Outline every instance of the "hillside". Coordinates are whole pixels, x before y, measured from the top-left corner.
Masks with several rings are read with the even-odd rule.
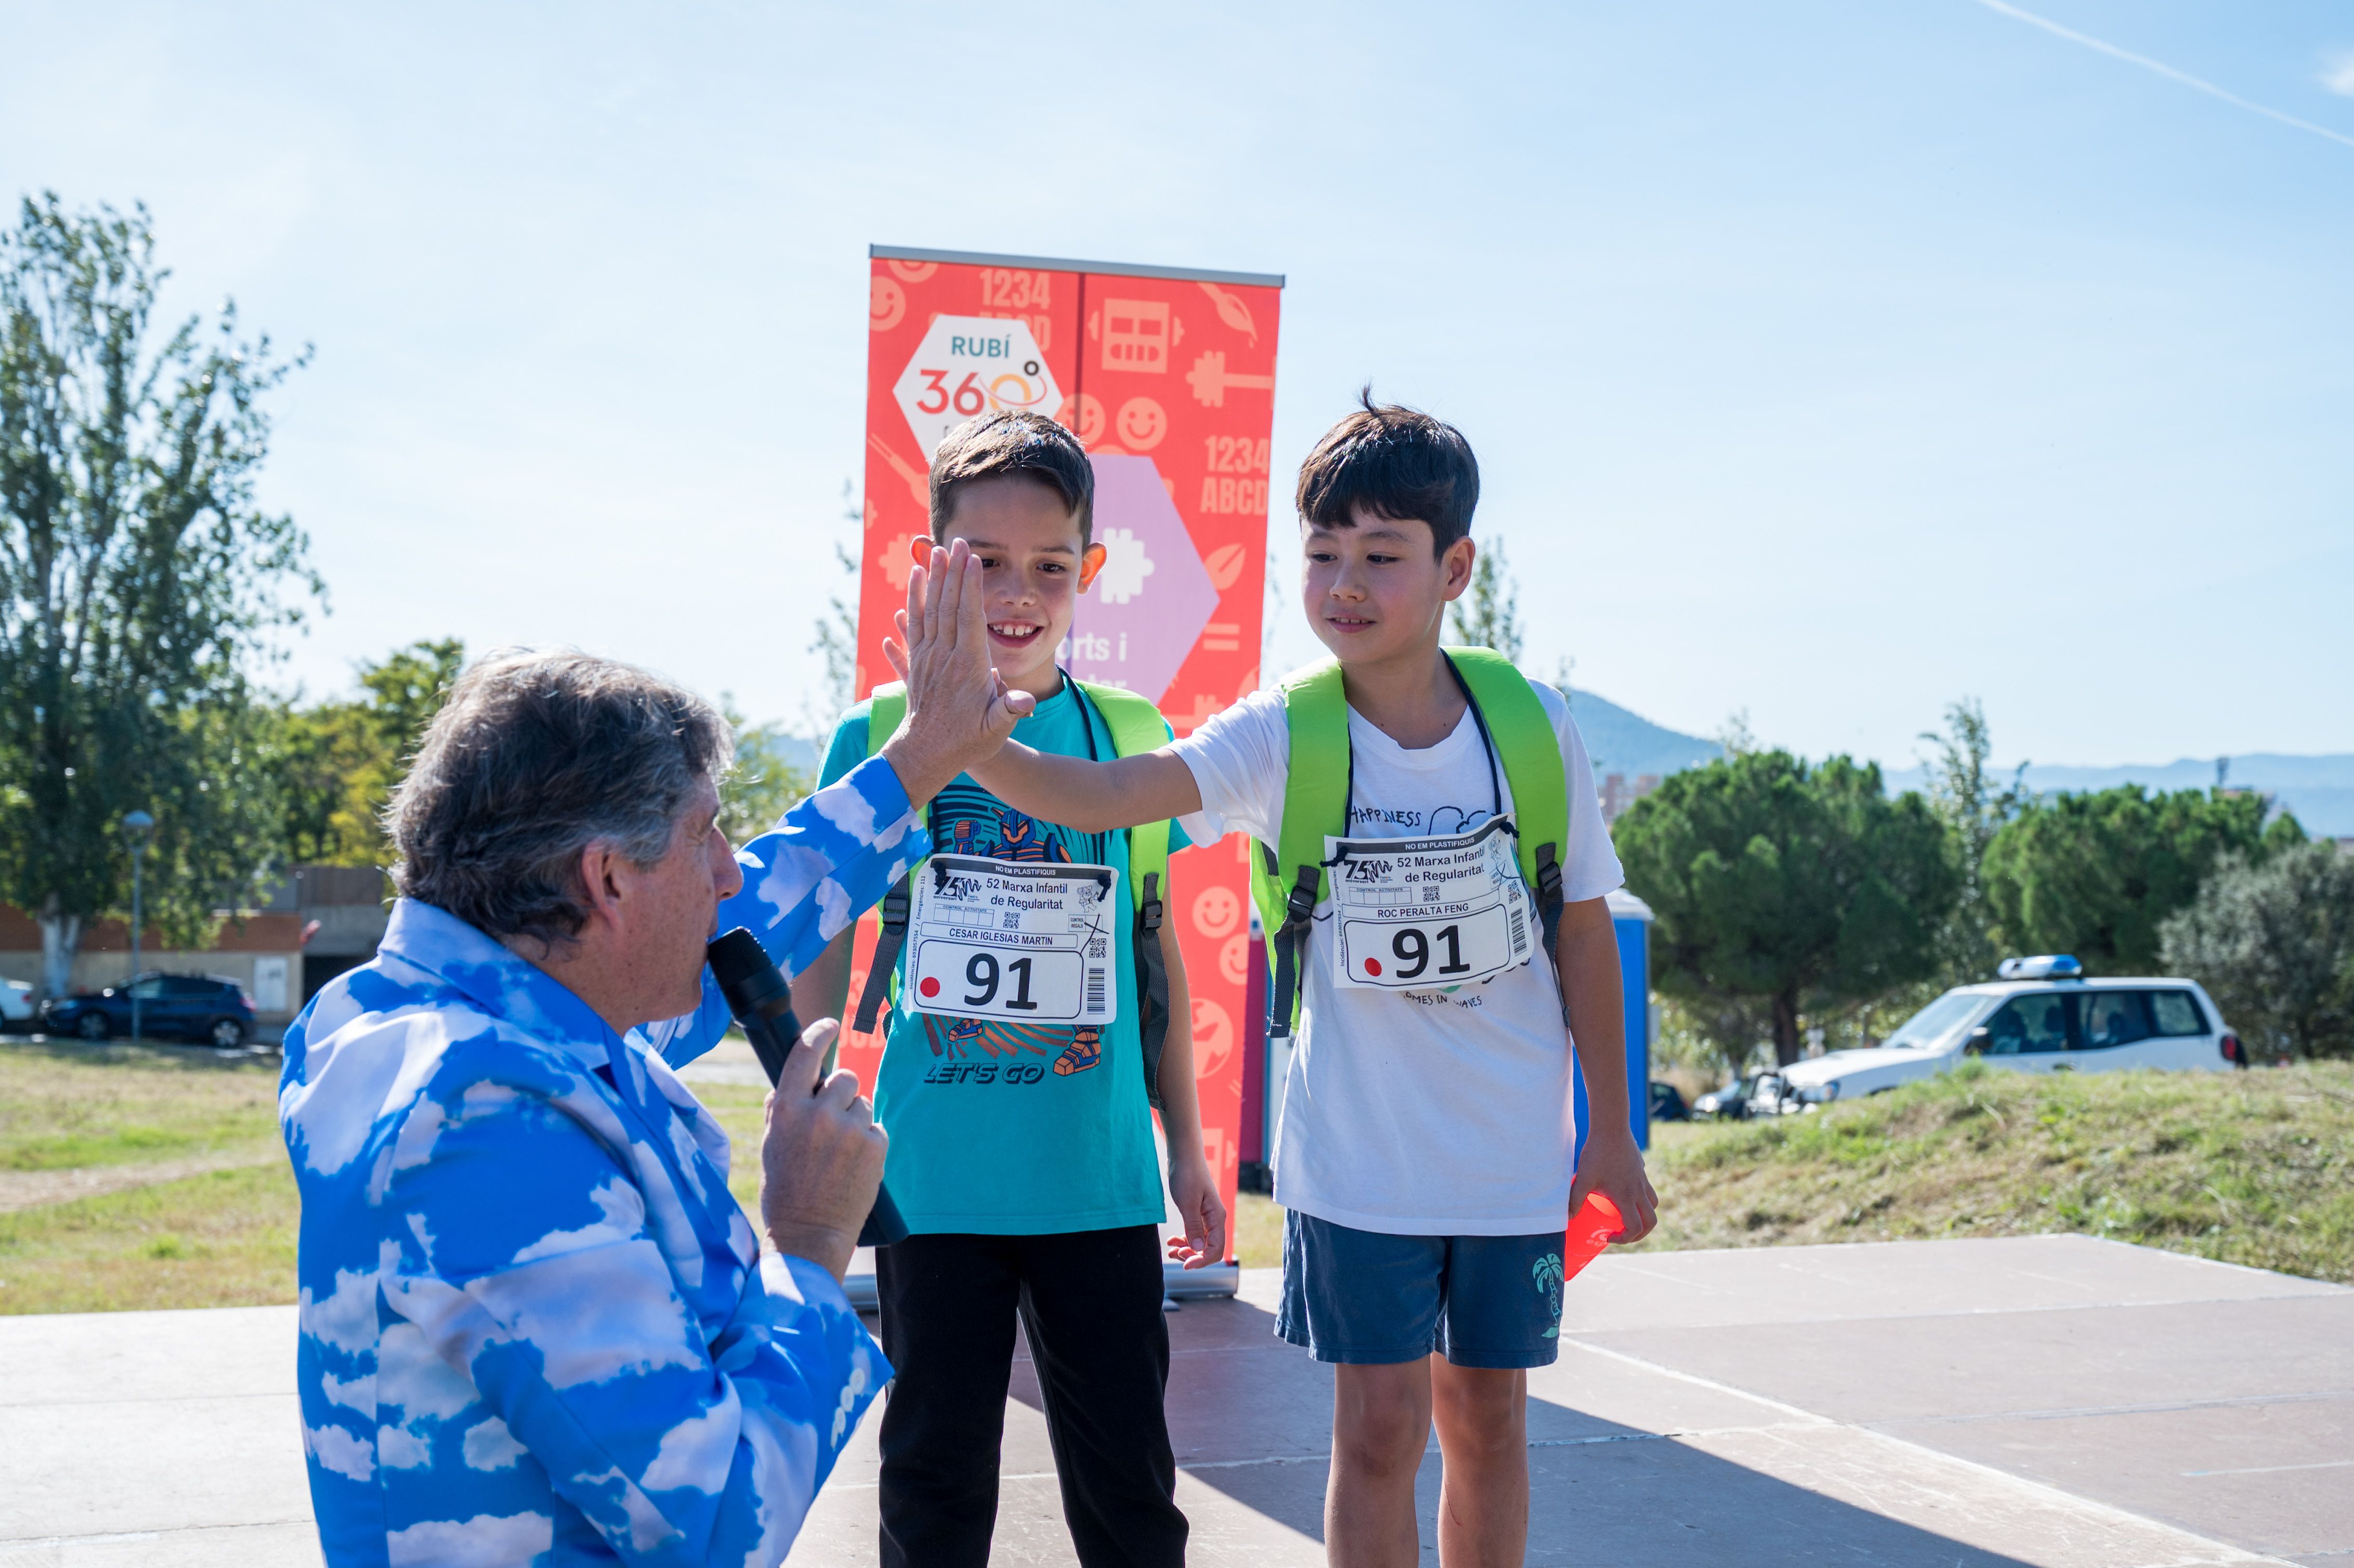
[[[1703,764],[1722,755],[1722,747],[1716,742],[1677,732],[1656,724],[1591,692],[1574,689],[1569,693],[1573,715],[1586,746],[1597,779],[1613,772],[1631,777],[1646,774],[1664,775]]]
[[[2229,758],[2228,785],[2270,793],[2312,836],[2354,837],[2354,754],[2298,755],[2259,753]],[[1595,694],[1578,689],[1571,694],[1573,711],[1593,759],[1597,779],[1610,773],[1665,775],[1710,761],[1723,753],[1718,743],[1659,726]],[[2162,790],[2211,788],[2215,782],[2215,758],[2183,758],[2168,764],[2113,766],[2030,765],[2023,775],[2026,787],[2040,793],[2089,791],[2131,783]],[[1891,794],[1925,789],[1928,780],[1924,768],[1914,766],[1884,771]]]
[[[1955,1075],[1807,1115],[1751,1123],[1662,1125],[1650,1160],[1661,1201],[1659,1229],[1645,1248],[1668,1249],[2077,1232],[2337,1282],[2354,1283],[2354,1067],[2340,1063],[2225,1074],[2012,1074],[1969,1065]]]
[[[2313,755],[2249,754],[2229,758],[2228,785],[2270,793],[2316,836],[2354,836],[2354,754]],[[2216,778],[2216,758],[2181,758],[2171,763],[2105,767],[2030,765],[2023,775],[2027,788],[2039,792],[2097,790],[2126,783],[2167,791],[2212,787]],[[1923,788],[1925,770],[1915,767],[1888,774],[1891,790]]]

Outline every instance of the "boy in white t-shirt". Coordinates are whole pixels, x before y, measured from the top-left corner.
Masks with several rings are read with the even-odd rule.
[[[1534,730],[1532,694],[1557,745],[1567,800],[1553,962],[1467,959],[1400,929],[1387,981],[1454,969],[1479,983],[1387,990],[1341,964],[1382,974],[1382,958],[1345,948],[1329,898],[1318,905],[1298,955],[1306,1019],[1288,1074],[1276,1159],[1276,1201],[1288,1210],[1281,1335],[1338,1366],[1325,1540],[1335,1564],[1407,1564],[1418,1560],[1414,1478],[1435,1417],[1444,1461],[1438,1542],[1445,1564],[1521,1562],[1526,1539],[1525,1370],[1557,1354],[1561,1236],[1568,1213],[1592,1191],[1616,1202],[1631,1243],[1651,1229],[1656,1202],[1629,1128],[1618,950],[1604,896],[1623,880],[1596,801],[1589,762],[1561,693],[1515,682],[1517,723]],[[1352,842],[1418,838],[1480,848],[1481,826],[1515,810],[1500,753],[1528,736],[1500,736],[1438,638],[1447,604],[1465,591],[1477,551],[1469,533],[1479,488],[1477,462],[1460,433],[1437,419],[1367,398],[1311,452],[1299,475],[1304,607],[1312,630],[1338,657],[1349,755],[1317,757],[1312,767],[1346,769],[1346,826],[1326,842],[1326,867],[1347,867]],[[1162,750],[1102,764],[1009,746],[972,777],[1019,810],[1087,832],[1199,814],[1211,832],[1238,827],[1270,847],[1281,842],[1299,695],[1289,683],[1252,696]],[[1581,1162],[1575,1155],[1573,1053],[1586,1083],[1593,1122]]]

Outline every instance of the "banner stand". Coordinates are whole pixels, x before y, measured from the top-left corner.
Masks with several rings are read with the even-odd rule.
[[[1273,401],[1282,276],[873,245],[870,249],[866,453],[854,695],[892,676],[880,645],[906,596],[911,543],[928,535],[928,467],[935,445],[955,425],[990,409],[1028,409],[1055,418],[1077,435],[1096,467],[1095,536],[1108,558],[1079,607],[1061,662],[1076,677],[1125,687],[1155,701],[1181,737],[1259,687]],[[1231,1216],[1240,1160],[1250,963],[1247,839],[1233,836],[1172,857],[1168,911],[1186,962],[1205,1155]],[[983,1070],[1043,1059],[1026,1039],[991,1037],[950,1045]],[[1230,1234],[1225,1267],[1167,1271],[1172,1297],[1233,1293],[1237,1278]],[[838,1058],[873,1093],[884,1036],[843,1031]],[[854,938],[849,994],[860,995],[878,920],[870,911]],[[981,853],[994,824],[959,823]]]

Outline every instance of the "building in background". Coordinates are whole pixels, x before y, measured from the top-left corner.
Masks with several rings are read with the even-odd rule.
[[[1611,773],[1605,776],[1597,792],[1606,823],[1613,823],[1620,814],[1636,801],[1657,789],[1661,781],[1660,774],[1647,773],[1635,776],[1631,782],[1625,774]]]
[[[383,872],[374,867],[301,866],[280,881],[269,910],[292,910],[302,918],[307,935],[302,949],[297,1011],[329,980],[373,958],[388,924],[390,887]]]
[[[389,918],[385,874],[373,867],[304,866],[288,873],[261,908],[226,914],[212,942],[201,948],[168,948],[152,928],[142,937],[142,969],[159,973],[211,976],[242,987],[270,1040],[328,980],[373,958]],[[87,927],[71,971],[69,991],[83,994],[122,983],[131,977],[128,922],[107,919]],[[19,980],[39,986],[42,949],[38,922],[18,908],[0,903],[0,980]]]

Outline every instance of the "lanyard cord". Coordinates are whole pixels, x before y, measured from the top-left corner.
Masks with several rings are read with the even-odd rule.
[[[1092,763],[1099,760],[1095,728],[1099,711],[1070,673],[1058,665],[1058,671],[1079,707],[1087,758]],[[1091,846],[1090,853],[1097,863],[1107,862],[1108,852],[1107,834],[1087,834]],[[1107,718],[1104,722],[1108,733],[1108,722]]]
[[[1454,662],[1442,655],[1449,673],[1464,696],[1481,739],[1484,758],[1488,763],[1491,787],[1491,818],[1500,818],[1503,814],[1498,758],[1492,739],[1479,704]],[[1344,803],[1343,839],[1349,836],[1349,823],[1354,813],[1355,756],[1353,743],[1349,747],[1348,777]]]
[[[1098,759],[1094,726],[1097,714],[1095,705],[1087,698],[1083,687],[1064,669],[1058,667],[1058,673],[1074,695],[1081,711],[1083,721],[1083,730],[1087,749],[1087,758],[1091,763]],[[1107,730],[1109,723],[1106,720]]]

